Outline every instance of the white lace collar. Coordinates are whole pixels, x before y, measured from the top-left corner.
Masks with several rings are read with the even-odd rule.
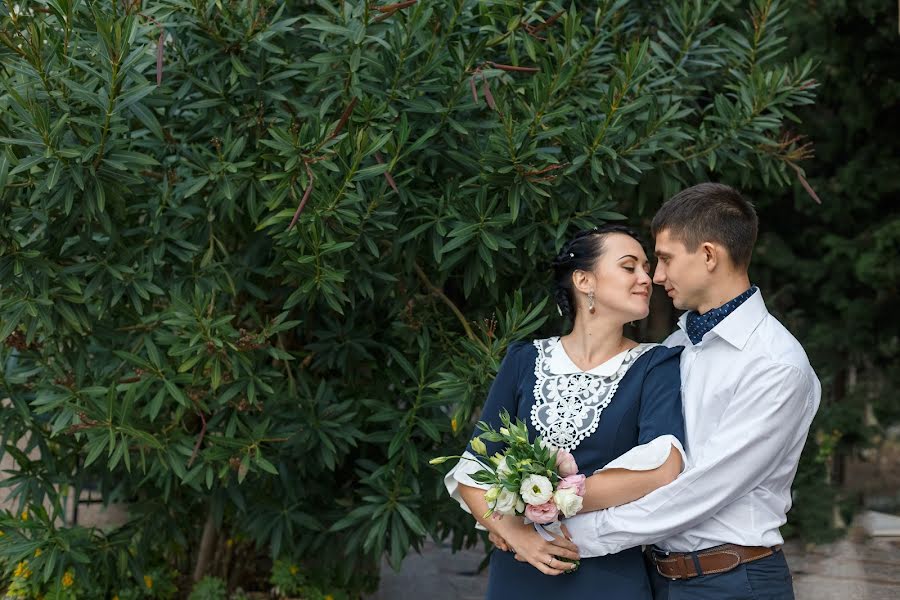
[[[547,355],[548,353],[548,368],[551,373],[558,375],[580,373],[586,373],[607,377],[616,373],[624,361],[627,355],[631,350],[626,350],[616,355],[587,371],[583,371],[574,363],[566,352],[560,337],[554,337],[545,340],[548,344]]]
[[[632,364],[644,353],[658,344],[641,344],[614,357],[588,371],[581,371],[566,354],[558,337],[533,341],[538,353],[535,364],[534,404],[531,411],[531,422],[543,440],[557,448],[572,450],[597,429],[601,413],[612,400],[620,381]]]

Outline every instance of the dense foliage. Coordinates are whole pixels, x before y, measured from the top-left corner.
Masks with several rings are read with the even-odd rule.
[[[897,45],[897,8],[878,1],[849,2],[827,0],[808,3],[808,10],[791,11],[787,25],[792,33],[788,52],[816,59],[816,78],[821,82],[815,105],[799,111],[803,125],[795,128],[814,147],[815,157],[805,163],[810,184],[822,199],[818,206],[798,187],[790,194],[759,190],[754,193],[764,226],[754,266],[754,277],[774,292],[766,297],[771,306],[803,343],[823,383],[823,401],[795,488],[797,507],[791,515],[791,525],[813,540],[825,536],[840,522],[831,509],[835,504],[843,506],[845,522],[863,499],[842,493],[839,485],[848,480],[845,464],[861,450],[884,439],[886,429],[900,421],[896,390],[900,387],[900,321],[895,310],[900,289],[900,213],[897,202],[900,192],[897,163],[900,147],[895,131],[900,130],[900,49]],[[888,479],[882,486],[884,496],[896,495]],[[829,479],[835,487],[822,486]]]
[[[152,3],[40,0],[0,8],[0,302],[2,435],[18,466],[8,482],[17,509],[0,518],[0,559],[5,572],[34,592],[63,594],[74,589],[165,596],[208,574],[250,585],[269,559],[285,557],[330,578],[315,584],[358,590],[372,584],[382,554],[395,565],[429,533],[472,542],[477,534],[442,492],[441,475],[426,460],[460,449],[508,342],[539,330],[563,327],[546,301],[548,280],[541,266],[572,230],[652,208],[681,185],[739,169],[746,185],[789,181],[804,149],[781,134],[795,107],[812,102],[809,65],[782,59],[784,9],[772,0],[751,3],[605,0],[594,3],[440,1],[378,6],[366,3],[167,0]],[[131,507],[127,524],[108,532],[73,525],[64,504],[88,487]]]

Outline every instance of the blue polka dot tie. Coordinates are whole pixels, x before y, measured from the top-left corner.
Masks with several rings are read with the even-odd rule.
[[[694,311],[687,312],[686,327],[686,331],[692,343],[696,345],[700,342],[705,334],[710,331],[757,291],[757,286],[752,286],[747,291],[719,307],[712,309],[701,315]]]

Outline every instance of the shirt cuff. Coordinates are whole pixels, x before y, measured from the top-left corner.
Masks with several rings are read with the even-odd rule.
[[[595,474],[609,469],[616,468],[638,471],[652,470],[660,467],[666,462],[673,446],[678,450],[682,460],[682,472],[687,464],[686,454],[681,443],[674,435],[667,434],[659,436],[647,443],[635,447],[609,463],[601,469],[594,471]]]
[[[489,485],[479,483],[472,479],[471,475],[483,468],[476,460],[476,456],[466,450],[462,455],[463,456],[451,470],[444,476],[444,484],[451,497],[458,502],[462,509],[471,515],[471,511],[463,499],[459,492],[458,486],[461,484],[485,490],[489,489]],[[476,519],[475,529],[486,530]]]
[[[608,555],[615,553],[624,549],[614,544],[604,541],[603,534],[607,518],[605,510],[582,513],[566,519],[563,522],[569,531],[572,541],[578,548],[578,553],[582,559]]]

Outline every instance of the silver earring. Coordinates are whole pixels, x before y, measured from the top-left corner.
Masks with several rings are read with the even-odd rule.
[[[561,308],[560,305],[557,304],[557,309],[560,316],[563,316],[563,313]]]
[[[594,301],[594,292],[592,289],[588,294],[588,310],[590,314],[594,314],[595,312]]]

